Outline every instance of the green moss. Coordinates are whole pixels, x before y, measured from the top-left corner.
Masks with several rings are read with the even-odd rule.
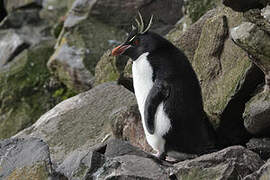
[[[0,118],[0,138],[7,138],[35,122],[40,116],[61,101],[72,95],[63,85],[59,84],[52,87],[50,84],[52,80],[50,73],[47,68],[46,64],[49,58],[52,54],[54,50],[53,46],[54,46],[55,41],[44,41],[39,45],[24,51],[0,71]],[[58,93],[62,90],[55,93],[59,89],[64,89],[62,94]]]
[[[187,3],[187,8],[188,14],[192,21],[192,23],[196,22],[197,20],[209,10],[214,8],[219,1],[220,0],[189,0]]]
[[[23,180],[44,180],[48,179],[50,174],[49,175],[48,169],[45,162],[39,162],[32,166],[20,168],[15,169],[6,179],[7,180],[16,180],[18,179]]]

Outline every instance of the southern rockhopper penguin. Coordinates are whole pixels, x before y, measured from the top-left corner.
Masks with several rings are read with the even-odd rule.
[[[155,33],[149,31],[152,21],[152,16],[146,28],[144,28],[143,19],[139,13],[140,23],[136,18],[137,28],[133,27],[126,41],[112,50],[112,55],[125,55],[131,58],[133,62],[132,66],[133,82],[136,97],[142,119],[143,126],[147,141],[152,148],[157,151],[157,156],[162,159],[168,156],[177,159],[178,154],[184,153],[193,154],[201,154],[214,151],[215,147],[215,132],[206,115],[203,109],[203,105],[200,86],[195,73],[190,63],[184,53],[167,40]]]

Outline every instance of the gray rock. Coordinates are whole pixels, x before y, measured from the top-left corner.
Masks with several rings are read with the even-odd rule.
[[[112,134],[110,126],[110,116],[115,112],[132,104],[135,104],[135,96],[130,92],[124,88],[111,83],[107,83],[98,86],[84,93],[78,95],[60,103],[41,117],[35,124],[28,128],[17,134],[16,137],[25,137],[23,136],[39,137],[45,140],[49,145],[51,152],[52,162],[60,165],[69,154],[76,150],[82,151],[102,142],[105,139]]]
[[[141,117],[137,105],[135,105],[128,107],[124,108],[119,111],[113,113],[111,117],[111,123],[112,131],[115,137],[124,140],[126,140],[134,146],[138,147],[143,150],[147,152],[153,152],[152,148],[149,146],[146,140],[141,120]]]
[[[124,28],[129,31],[131,27],[131,23],[134,22],[134,17],[137,16],[137,12],[140,11],[143,17],[148,20],[153,13],[154,16],[154,22],[152,29],[162,34],[167,33],[169,29],[171,29],[176,22],[183,16],[182,9],[183,4],[184,0],[165,0],[167,1],[159,0],[152,1],[150,0],[127,0],[123,1],[119,0],[98,0],[94,5],[93,9],[91,12],[91,16],[92,16],[103,22],[117,27]]]
[[[253,138],[251,139],[250,139],[248,143],[246,145],[249,150],[253,151],[258,154],[259,154],[262,159],[266,160],[270,158],[270,139],[268,138]]]
[[[231,35],[233,39],[236,43],[238,45],[246,51],[251,55],[251,60],[264,72],[265,76],[265,85],[266,83],[265,89],[269,90],[270,86],[270,35],[266,32],[260,29],[259,27],[252,23],[246,22],[232,29],[231,30]]]
[[[29,47],[29,44],[22,39],[14,30],[8,30],[6,31],[0,31],[0,50],[1,48],[0,57],[0,67],[1,67],[6,64],[10,61],[21,52],[25,49]]]
[[[262,9],[253,9],[249,10],[244,13],[244,17],[250,22],[254,23],[255,24],[261,29],[265,31],[266,31],[270,32],[270,22],[269,15],[270,7],[269,5]]]
[[[172,170],[171,175],[178,179],[190,179],[195,180],[206,179],[210,180],[223,179],[237,179],[242,178],[251,173],[259,169],[264,163],[262,159],[255,153],[240,146],[232,146],[217,152],[201,156],[192,160],[188,160],[175,164],[175,166]]]
[[[71,152],[63,162],[56,170],[57,172],[61,172],[61,174],[64,174],[68,179],[73,180],[79,180],[84,179],[92,173],[98,170],[105,162],[105,157],[101,154],[95,151],[89,151],[91,150],[85,151],[76,150],[72,152]]]
[[[39,178],[43,178],[48,177],[53,171],[51,167],[49,148],[47,144],[41,140],[36,138],[30,138],[28,139],[7,139],[0,142],[0,179],[16,179],[20,177],[25,175],[24,179],[30,178],[32,176]],[[23,174],[26,173],[28,174]]]
[[[92,87],[94,81],[94,77],[86,68],[83,63],[83,59],[85,54],[85,49],[76,49],[76,47],[70,47],[67,43],[63,43],[57,50],[50,59],[47,64],[48,68],[54,73],[56,77],[58,77],[60,81],[64,83],[68,88],[73,90],[76,92],[82,92],[88,90]]]
[[[141,150],[137,147],[133,146],[128,142],[123,141],[118,139],[112,139],[106,143],[106,150],[104,154],[107,157],[112,158],[120,156],[129,155],[134,155],[144,157],[150,157],[150,155]]]
[[[268,92],[261,92],[253,97],[246,105],[244,114],[243,115],[244,120],[244,124],[246,128],[250,133],[260,135],[269,135],[270,121],[270,93]]]
[[[140,180],[165,180],[169,179],[169,176],[164,167],[157,163],[152,159],[150,159],[134,155],[125,155],[117,157],[110,159],[108,159],[103,166],[94,173],[88,177],[90,178],[97,179],[97,180],[110,179],[119,179]]]
[[[253,180],[257,179],[262,180],[266,180],[270,179],[270,158],[259,170],[249,175],[242,179],[245,180]]]

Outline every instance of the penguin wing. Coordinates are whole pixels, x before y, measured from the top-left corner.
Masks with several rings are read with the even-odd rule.
[[[170,88],[167,82],[166,81],[156,80],[148,95],[145,103],[144,114],[144,115],[146,126],[147,129],[150,134],[154,134],[154,124],[156,111],[161,102],[165,100],[169,95],[170,91]]]

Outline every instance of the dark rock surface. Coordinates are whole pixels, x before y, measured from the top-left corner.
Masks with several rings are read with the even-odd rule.
[[[259,169],[265,162],[255,153],[240,146],[232,146],[217,152],[201,156],[197,158],[191,160],[187,160],[176,164],[171,173],[179,179],[190,179],[194,180],[207,179],[237,179],[242,178]]]
[[[0,179],[35,179],[33,178],[40,179],[44,179],[52,177],[53,170],[51,166],[49,148],[47,144],[41,140],[36,138],[30,138],[28,139],[7,139],[0,142]]]
[[[270,158],[270,138],[254,138],[250,139],[248,143],[246,145],[248,149],[258,154],[262,159],[266,160]]]
[[[256,180],[254,179],[266,180],[270,179],[270,158],[259,170],[245,177],[243,180]]]
[[[266,4],[267,0],[224,0],[222,1],[224,5],[229,7],[236,11],[238,11],[242,12],[246,11],[250,9],[261,8]]]

